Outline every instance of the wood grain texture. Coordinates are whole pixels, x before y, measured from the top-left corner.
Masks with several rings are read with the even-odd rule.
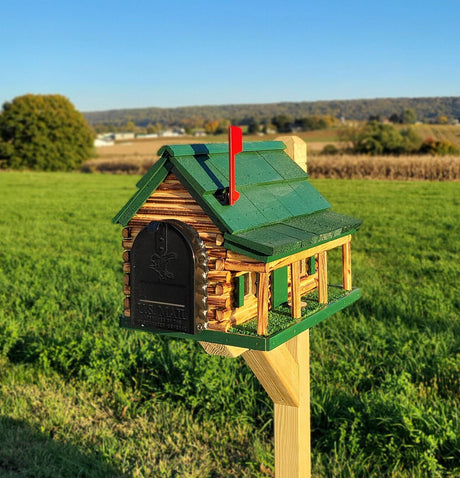
[[[270,275],[267,273],[260,273],[258,283],[258,291],[257,295],[258,299],[257,318],[257,333],[260,335],[267,335],[268,331],[268,322],[269,300],[269,283]]]
[[[323,251],[318,254],[318,299],[319,303],[324,304],[328,304],[328,281],[327,258],[327,252]]]
[[[351,242],[347,242],[346,244],[342,245],[342,266],[343,288],[346,290],[350,291],[352,288],[351,260]]]
[[[235,358],[247,351],[247,349],[239,347],[234,346],[230,346],[212,343],[206,342],[199,342],[207,354],[233,358]]]
[[[297,365],[285,344],[284,344],[269,352],[249,350],[243,354],[243,357],[266,391],[274,403],[280,403],[293,407],[297,407],[299,403],[298,388],[298,380]]]
[[[316,272],[314,275],[301,277],[300,284],[300,296],[302,297],[316,288],[317,288],[318,282],[318,276]],[[288,298],[289,301],[291,301],[291,289],[289,289]]]
[[[266,266],[266,271],[268,272],[278,268],[283,267],[297,261],[308,258],[322,252],[330,250],[342,245],[350,241],[351,239],[351,235],[347,235],[319,245],[284,258],[273,261],[264,265]]]
[[[309,332],[308,330],[288,341],[285,345],[292,355],[296,365],[299,386],[298,393],[299,401],[298,406],[289,406],[278,403],[274,403],[275,449],[275,478],[311,478],[311,457],[310,402],[310,377],[309,354]]]
[[[225,270],[239,272],[259,272],[263,273],[266,272],[266,264],[259,262],[243,262],[232,260],[227,258],[225,262]]]
[[[300,261],[291,264],[291,314],[293,318],[301,318],[301,292],[300,269]]]
[[[285,152],[307,173],[307,144],[300,138],[296,136],[282,136],[275,139],[281,141],[287,146]]]

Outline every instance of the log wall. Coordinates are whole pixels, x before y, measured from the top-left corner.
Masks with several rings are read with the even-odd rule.
[[[224,240],[222,233],[179,181],[173,174],[169,174],[165,180],[150,197],[122,231],[123,259],[123,269],[125,273],[123,281],[126,298],[124,302],[124,313],[128,318],[130,314],[130,269],[129,254],[135,238],[140,231],[152,221],[159,221],[167,219],[176,219],[188,224],[196,230],[205,245],[208,256],[208,316],[210,329],[227,331],[234,324],[241,323],[257,315],[257,302],[255,296],[250,300],[245,301],[245,305],[233,312],[234,273],[224,270],[227,252],[223,246]]]

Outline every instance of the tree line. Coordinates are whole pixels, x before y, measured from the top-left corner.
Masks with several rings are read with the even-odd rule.
[[[253,121],[262,124],[270,124],[273,118],[279,116],[285,116],[295,119],[313,116],[341,118],[364,121],[372,117],[389,118],[401,115],[404,110],[413,110],[418,120],[424,122],[438,122],[442,119],[448,122],[460,118],[460,97],[428,97],[424,98],[389,98],[323,101],[307,102],[288,102],[265,104],[195,106],[172,108],[151,108],[123,109],[83,113],[92,126],[101,125],[110,125],[117,128],[131,121],[138,127],[144,128],[160,123],[165,126],[172,125],[180,125],[184,127],[198,123],[203,125],[215,121],[227,120],[234,124],[249,126]]]
[[[430,154],[434,156],[455,155],[460,154],[458,147],[452,143],[446,140],[436,140],[432,138],[423,139],[409,126],[405,128],[396,128],[393,124],[383,123],[374,119],[367,122],[344,127],[338,130],[338,135],[342,142],[345,146],[344,151],[354,154],[362,154],[370,156],[383,155],[395,155]],[[322,152],[325,154],[337,154],[339,151],[335,145],[327,145]]]
[[[83,116],[68,99],[60,95],[35,95],[29,94],[14,98],[11,102],[5,103],[0,114],[0,168],[47,170],[51,171],[76,169],[94,153],[94,130]],[[367,123],[350,124],[337,130],[341,138],[353,153],[373,155],[378,154],[428,153],[435,154],[459,154],[458,148],[451,143],[429,139],[422,141],[411,128],[402,129],[381,121],[379,117],[371,117]],[[240,121],[233,121],[227,118],[206,120],[202,117],[194,116],[184,118],[182,124],[185,129],[202,128],[209,134],[225,133],[232,122],[238,124],[245,124],[248,133],[255,133],[260,131],[275,132],[305,131],[329,128],[340,125],[340,120],[332,114],[320,115],[309,115],[296,117],[285,113],[281,113],[262,120],[257,116],[249,116]],[[395,123],[412,124],[417,121],[417,112],[411,108],[404,108],[400,114],[394,114],[390,119]],[[125,126],[132,128],[139,128],[131,118]],[[147,125],[154,130],[162,128],[162,124],[158,122],[153,125]]]

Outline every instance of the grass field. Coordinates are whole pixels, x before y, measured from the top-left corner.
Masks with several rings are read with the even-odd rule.
[[[138,178],[130,176],[32,173],[0,173],[1,238],[0,272],[0,477],[204,477],[273,477],[273,412],[271,402],[243,361],[206,356],[198,344],[118,329],[117,320],[122,308],[121,233],[110,219],[133,193]],[[312,460],[314,477],[460,477],[460,259],[460,183],[315,180],[314,184],[339,211],[365,220],[353,243],[354,283],[363,289],[362,300],[314,328],[311,333],[312,425]]]

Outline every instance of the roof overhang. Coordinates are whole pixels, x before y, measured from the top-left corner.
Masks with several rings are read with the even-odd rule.
[[[311,214],[287,219],[280,222],[252,229],[245,232],[224,235],[226,248],[266,263],[294,254],[345,235],[351,234],[358,230],[362,222],[361,220],[327,210]]]

